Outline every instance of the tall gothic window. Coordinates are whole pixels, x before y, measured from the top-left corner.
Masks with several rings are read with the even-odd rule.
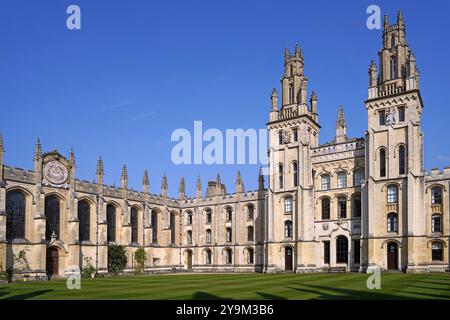
[[[116,208],[113,204],[108,204],[107,207],[107,241],[110,242],[115,242],[116,240]]]
[[[292,166],[293,166],[293,183],[294,187],[297,187],[298,185],[298,166],[297,162],[294,162]]]
[[[131,213],[130,217],[131,223],[131,242],[134,243],[138,243],[138,212],[136,208],[131,208]]]
[[[442,232],[442,218],[441,214],[434,214],[433,213],[431,222],[432,222],[431,228],[433,233],[437,233]]]
[[[294,142],[298,142],[298,130],[299,129],[295,128],[293,130],[293,140]]]
[[[397,60],[395,56],[392,56],[390,60],[390,71],[391,79],[396,79],[397,77]]]
[[[187,214],[187,223],[188,225],[192,225],[193,221],[193,215],[191,211],[190,210]]]
[[[192,245],[192,232],[193,231],[189,230],[187,232],[187,243],[188,245]]]
[[[210,249],[207,249],[206,252],[206,261],[205,261],[207,265],[210,265],[212,262],[212,254]]]
[[[57,239],[59,239],[60,233],[60,200],[55,196],[52,195],[45,198],[45,205],[46,227],[46,240],[50,240],[53,233],[56,235]]]
[[[341,218],[346,218],[347,216],[347,199],[344,197],[339,197],[338,200],[338,216],[341,220]]]
[[[443,254],[442,243],[437,241],[432,243],[432,260],[435,261],[443,261]]]
[[[442,204],[442,188],[440,187],[433,187],[431,193],[431,200],[432,204],[436,205],[438,204]]]
[[[89,241],[90,239],[90,204],[85,200],[83,200],[78,203],[78,208],[79,230],[79,240],[82,241]]]
[[[389,186],[387,190],[387,202],[390,203],[397,203],[398,201],[398,190],[397,186]]]
[[[11,191],[6,193],[6,204],[7,220],[6,237],[8,240],[19,239],[25,239],[25,226],[26,204],[26,198],[25,194],[19,191]]]
[[[247,208],[247,220],[253,220],[254,218],[254,206],[252,205],[248,205]]]
[[[176,225],[175,221],[176,217],[174,213],[170,213],[170,222],[171,240],[171,244],[175,244],[176,242]]]
[[[253,226],[248,226],[247,229],[247,238],[248,242],[253,242],[254,240],[254,230]]]
[[[355,187],[361,186],[362,176],[361,170],[359,169],[355,170],[354,169],[353,176],[353,182]]]
[[[339,263],[347,263],[348,261],[348,241],[346,237],[344,236],[338,236],[336,240],[336,262]]]
[[[380,110],[378,114],[379,116],[379,124],[380,126],[384,126],[386,123],[386,114],[385,110]]]
[[[358,195],[357,195],[353,197],[353,205],[354,213],[353,211],[354,217],[361,217],[361,197]]]
[[[389,213],[387,219],[387,232],[393,233],[397,233],[398,231],[398,218],[396,213]]]
[[[279,164],[278,172],[279,176],[279,187],[281,190],[284,186],[284,180],[283,178],[284,174],[283,165],[281,164]]]
[[[404,122],[405,120],[405,107],[399,107],[398,110],[398,121],[400,122]]]
[[[226,249],[226,264],[232,264],[232,250],[230,249]]]
[[[211,209],[206,209],[206,223],[211,223],[212,221],[212,214]]]
[[[283,131],[281,130],[279,131],[278,132],[278,137],[279,145],[281,146],[283,143]]]
[[[254,262],[254,250],[251,248],[250,247],[247,251],[247,263],[249,264],[253,264]]]
[[[385,149],[380,149],[379,154],[379,161],[380,177],[385,177],[386,175],[386,153]]]
[[[400,145],[399,150],[399,174],[405,174],[406,172],[406,149],[404,145]]]
[[[285,221],[285,238],[287,239],[292,238],[292,223],[289,219],[288,221]]]
[[[338,188],[346,188],[347,186],[347,174],[344,172],[339,172],[337,176],[338,180]]]
[[[226,221],[228,221],[228,222],[232,221],[232,209],[228,207],[226,210]]]
[[[152,210],[151,216],[152,232],[152,243],[155,244],[158,242],[158,214],[157,212]]]
[[[329,190],[330,188],[330,176],[327,174],[325,174],[321,176],[321,189],[324,190]]]
[[[323,198],[321,202],[322,218],[322,220],[326,220],[330,219],[330,199],[328,198]]]
[[[232,229],[230,228],[226,228],[226,242],[232,242]]]
[[[209,243],[207,244],[211,243],[211,231],[212,230],[208,229],[206,231],[206,243]]]
[[[286,197],[284,201],[285,207],[285,213],[289,213],[293,212],[293,199],[290,197]]]

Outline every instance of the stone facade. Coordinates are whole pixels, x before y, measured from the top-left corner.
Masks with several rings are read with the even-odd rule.
[[[143,173],[143,191],[129,190],[127,168],[123,168],[120,188],[103,184],[104,169],[102,160],[98,159],[95,183],[76,179],[75,156],[72,150],[68,159],[56,151],[43,153],[40,142],[36,146],[33,172],[3,164],[3,141],[0,135],[0,268],[12,270],[17,277],[25,274],[33,278],[47,278],[48,274],[65,277],[72,267],[84,267],[88,256],[99,274],[107,273],[107,248],[110,243],[126,246],[129,263],[125,271],[133,271],[133,252],[142,246],[147,254],[146,272],[200,271],[205,272],[274,272],[365,271],[370,266],[409,272],[449,271],[449,246],[450,168],[425,172],[423,165],[423,135],[421,129],[422,100],[419,87],[419,74],[414,55],[406,41],[403,17],[400,12],[394,25],[385,18],[378,68],[373,60],[369,68],[368,98],[365,102],[368,118],[368,129],[362,138],[348,138],[344,110],[340,106],[336,123],[336,135],[333,141],[319,145],[317,94],[312,92],[308,101],[303,52],[297,45],[293,54],[286,49],[281,87],[281,108],[276,89],[272,93],[268,126],[269,136],[269,169],[266,189],[263,172],[259,173],[258,190],[246,192],[239,172],[236,178],[236,191],[229,195],[219,177],[209,182],[204,196],[199,177],[194,198],[185,195],[185,181],[181,179],[178,199],[167,197],[167,178],[163,178],[160,195],[149,194],[149,173]],[[13,262],[21,251],[25,252],[29,266],[19,272]]]

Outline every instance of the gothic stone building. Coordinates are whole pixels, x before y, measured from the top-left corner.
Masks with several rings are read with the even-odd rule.
[[[405,38],[405,25],[400,12],[394,25],[385,18],[378,68],[373,60],[369,69],[368,99],[364,102],[367,111],[368,129],[361,138],[349,138],[343,109],[339,108],[334,141],[320,145],[317,98],[313,91],[308,101],[303,52],[297,45],[293,54],[286,49],[281,84],[281,108],[275,88],[272,94],[268,126],[269,134],[269,169],[266,189],[264,175],[260,171],[258,191],[246,192],[238,172],[235,193],[229,194],[219,178],[208,183],[205,196],[198,179],[195,198],[186,197],[184,179],[180,183],[178,200],[167,196],[167,179],[163,178],[160,195],[150,194],[148,173],[144,173],[142,192],[127,188],[127,169],[123,168],[120,188],[103,185],[103,160],[98,160],[96,182],[79,181],[76,177],[74,152],[67,159],[56,151],[43,153],[39,141],[36,146],[33,171],[10,167],[3,163],[3,142],[0,138],[0,265],[2,269],[36,278],[51,276],[66,276],[72,267],[84,268],[89,259],[100,275],[107,272],[108,244],[125,245],[128,258],[127,272],[133,270],[133,252],[143,247],[147,254],[146,272],[200,271],[205,272],[277,272],[364,271],[375,264],[385,270],[398,270],[410,272],[449,271],[449,209],[450,169],[424,171],[421,120],[423,105],[419,85],[419,74],[414,55]],[[14,264],[20,252],[24,251],[30,266],[18,270]]]

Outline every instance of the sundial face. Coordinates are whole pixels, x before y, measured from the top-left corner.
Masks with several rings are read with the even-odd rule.
[[[59,162],[54,160],[47,163],[44,168],[44,178],[50,183],[54,185],[61,185],[65,183],[68,177],[68,173],[66,167],[62,164]]]

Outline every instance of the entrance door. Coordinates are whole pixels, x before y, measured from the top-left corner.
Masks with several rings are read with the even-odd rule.
[[[48,277],[50,278],[53,276],[58,275],[59,266],[59,262],[58,249],[53,247],[47,249],[46,269]]]
[[[292,263],[293,259],[292,248],[290,247],[286,247],[285,250],[285,270],[288,271],[292,271]]]
[[[395,243],[389,243],[387,247],[387,259],[388,269],[391,270],[398,270],[398,245]]]
[[[187,269],[190,270],[192,269],[192,251],[187,251]]]

